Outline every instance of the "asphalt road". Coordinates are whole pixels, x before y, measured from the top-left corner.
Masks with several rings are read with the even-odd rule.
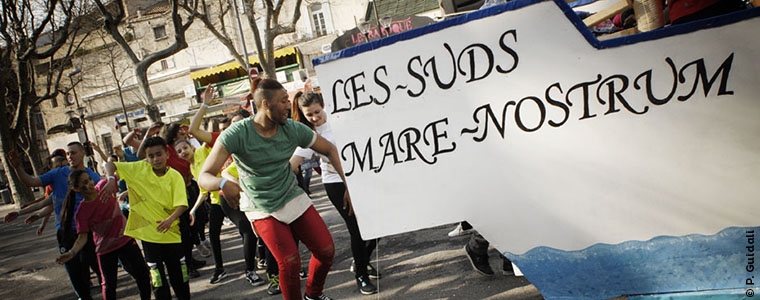
[[[383,275],[382,279],[373,281],[378,285],[380,292],[373,295],[361,295],[355,283],[353,273],[349,272],[351,261],[348,233],[342,219],[326,198],[318,177],[312,179],[312,189],[315,206],[322,216],[332,233],[336,246],[335,261],[326,283],[325,294],[336,299],[536,299],[543,299],[537,289],[524,277],[505,276],[498,272],[496,276],[484,277],[473,271],[462,249],[469,237],[448,238],[447,233],[457,224],[451,224],[383,238],[378,245],[377,254],[373,254],[373,264],[378,267]],[[54,262],[57,255],[53,219],[42,236],[35,236],[36,225],[25,225],[22,217],[11,223],[0,225],[0,299],[76,299],[69,283],[64,268]],[[213,285],[208,283],[213,271],[213,257],[204,258],[208,264],[200,269],[201,277],[191,280],[191,291],[193,299],[281,299],[281,296],[271,296],[266,293],[266,285],[252,288],[245,279],[241,240],[234,226],[223,225],[221,238],[227,278],[221,282]],[[117,295],[121,299],[139,299],[134,281],[126,272],[120,269]],[[496,250],[490,249],[491,264],[495,271],[500,271],[501,261]],[[0,205],[0,217],[16,209],[13,205]],[[309,256],[308,250],[301,244],[303,261]],[[94,288],[92,293],[96,299],[100,298],[100,288]]]

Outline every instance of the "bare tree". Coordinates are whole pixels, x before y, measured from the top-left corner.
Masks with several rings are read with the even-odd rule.
[[[147,113],[152,121],[158,121],[160,117],[159,111],[150,88],[150,84],[147,77],[148,68],[154,63],[171,56],[188,47],[185,35],[186,31],[192,24],[194,19],[193,16],[198,6],[198,1],[186,0],[170,0],[171,8],[170,14],[175,38],[174,43],[161,50],[146,55],[142,58],[136,54],[119,30],[121,25],[124,23],[126,16],[124,0],[115,0],[104,4],[104,0],[94,0],[95,4],[104,17],[104,28],[111,36],[117,44],[121,46],[127,56],[134,66],[135,77],[145,96],[143,99],[145,103]],[[179,11],[180,6],[189,8],[191,12],[185,21]]]
[[[284,34],[296,32],[296,24],[301,15],[300,10],[302,0],[295,0],[291,19],[285,23],[280,23],[280,16],[285,0],[278,0],[274,2],[270,0],[243,0],[247,12],[247,20],[253,32],[258,58],[263,71],[262,77],[269,78],[274,78],[276,68],[274,54],[275,48],[274,43],[275,37]],[[230,26],[226,23],[227,15],[234,12],[229,0],[214,0],[218,11],[212,12],[207,9],[206,1],[202,0],[203,9],[194,14],[195,18],[199,19],[204,25],[228,50],[241,65],[245,66],[244,54],[235,48],[235,44],[228,32]],[[264,28],[260,29],[257,22],[258,18],[264,18]],[[256,1],[263,1],[263,9],[257,8]]]
[[[139,101],[126,101],[125,96],[128,90],[127,86],[134,78],[134,72],[131,65],[120,46],[114,42],[110,34],[102,30],[96,30],[91,33],[102,44],[97,48],[97,52],[87,58],[80,63],[90,65],[85,69],[98,69],[102,68],[110,76],[102,76],[104,72],[97,72],[98,76],[87,80],[89,88],[101,90],[110,90],[115,87],[117,99],[120,101],[121,107],[126,119],[127,126],[129,129],[129,120],[127,116],[127,107],[133,105],[138,104]]]
[[[78,44],[74,39],[80,27],[73,21],[79,11],[75,0],[60,1],[56,0],[41,1],[27,0],[1,0],[0,5],[0,96],[2,100],[0,107],[0,146],[4,158],[9,151],[23,150],[32,162],[34,172],[39,173],[41,162],[38,155],[28,155],[38,148],[34,114],[42,102],[57,97],[60,91],[60,81],[64,67]],[[15,196],[17,205],[21,205],[33,200],[30,190],[18,185],[19,180],[5,159],[3,165],[12,192]],[[44,74],[36,74],[35,63],[48,61],[48,67]],[[44,5],[45,11],[39,9],[40,4]],[[66,49],[64,54],[59,53],[60,49]]]
[[[227,17],[234,12],[232,5],[230,5],[230,1],[224,0],[215,0],[211,1],[201,0],[201,9],[194,12],[194,17],[203,23],[206,28],[223,44],[238,63],[242,66],[246,66],[245,58],[243,57],[245,53],[241,53],[235,46],[235,43],[230,35],[228,30],[231,30],[226,22]],[[183,7],[188,13],[192,12],[192,8],[188,7]],[[215,7],[215,11],[210,10]],[[215,5],[206,5],[212,3]]]
[[[300,8],[302,0],[295,0],[292,17],[288,23],[280,23],[280,16],[285,0],[258,0],[263,1],[264,7],[263,11],[256,12],[256,0],[244,0],[247,8],[249,12],[255,12],[247,14],[248,20],[253,32],[258,55],[263,71],[263,77],[268,78],[275,78],[274,39],[278,36],[284,34],[296,32],[296,24],[301,15]],[[263,14],[264,21],[264,28],[260,29],[257,23],[257,14]],[[264,37],[260,36],[263,31]]]

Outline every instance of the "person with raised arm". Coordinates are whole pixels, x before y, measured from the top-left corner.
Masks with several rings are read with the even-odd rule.
[[[68,177],[72,171],[83,170],[95,181],[100,181],[100,177],[94,170],[84,167],[85,147],[79,142],[70,142],[67,146],[66,154],[69,165],[51,170],[38,177],[27,174],[23,169],[17,153],[11,151],[8,155],[8,163],[14,170],[23,184],[29,187],[40,187],[48,185],[53,185],[53,196],[21,210],[9,213],[4,218],[6,223],[14,220],[21,215],[32,212],[49,205],[53,204],[56,221],[57,237],[59,252],[63,253],[72,248],[76,235],[67,234],[62,230],[61,213],[64,200],[69,189]],[[82,299],[92,299],[90,291],[90,264],[95,262],[96,258],[93,244],[90,240],[77,254],[75,258],[68,261],[64,265],[73,288],[78,297]],[[116,183],[109,181],[103,188],[106,193],[114,192]],[[74,208],[78,206],[84,196],[77,194],[75,199]],[[75,226],[73,218],[70,225]]]
[[[370,277],[377,279],[382,276],[370,262],[371,254],[377,246],[377,239],[366,241],[362,238],[358,223],[355,215],[349,213],[348,209],[342,205],[343,196],[345,192],[345,185],[342,177],[337,173],[332,161],[328,158],[320,155],[322,174],[322,180],[328,197],[343,219],[350,235],[350,244],[353,260],[350,271],[355,273],[355,279],[360,292],[365,295],[377,294],[377,287],[370,281]],[[321,136],[334,145],[335,139],[331,126],[327,121],[327,115],[324,109],[324,101],[321,94],[312,91],[308,91],[304,93],[300,92],[295,95],[293,103],[293,118],[316,131]],[[299,167],[305,159],[310,159],[314,154],[313,150],[298,147],[289,161],[294,172],[300,172]]]
[[[233,124],[222,133],[203,166],[199,179],[201,187],[209,191],[222,190],[229,205],[234,208],[238,207],[241,186],[251,201],[245,211],[255,230],[270,248],[279,265],[281,291],[285,299],[301,299],[301,289],[299,276],[300,258],[295,239],[303,242],[312,253],[309,265],[309,274],[303,299],[332,299],[323,294],[324,284],[334,258],[335,248],[330,232],[309,198],[296,184],[295,176],[289,167],[289,159],[296,147],[310,148],[330,158],[340,176],[344,177],[337,148],[306,126],[289,118],[290,103],[287,92],[277,80],[256,78],[253,82],[253,99],[257,113],[253,116]],[[216,176],[230,154],[238,166],[240,185]],[[343,206],[351,211],[350,196],[346,188]]]
[[[96,184],[84,170],[74,170],[69,177],[70,190],[64,201],[61,218],[66,232],[74,230],[70,224],[71,219],[76,220],[76,230],[77,238],[71,248],[59,256],[56,260],[59,264],[63,264],[73,259],[84,247],[88,243],[91,235],[94,242],[101,275],[103,279],[102,290],[103,299],[116,299],[116,291],[118,275],[118,265],[120,261],[136,281],[141,299],[147,300],[151,299],[151,289],[149,273],[146,264],[139,247],[134,239],[124,235],[126,220],[122,214],[114,194],[106,195],[103,187],[109,182],[104,179]],[[75,192],[85,196],[74,211]],[[93,145],[95,150],[102,153],[97,145]],[[106,202],[98,201],[97,198],[105,198]]]
[[[167,166],[167,144],[161,137],[154,136],[144,139],[142,146],[146,159],[135,162],[117,162],[109,161],[105,163],[106,173],[109,179],[116,174],[127,183],[130,193],[130,214],[123,234],[142,241],[144,256],[149,268],[154,294],[157,299],[172,299],[169,286],[173,289],[176,297],[180,299],[190,299],[190,292],[185,253],[182,244],[178,218],[187,210],[187,198],[184,181],[179,172]],[[165,281],[168,272],[169,284]]]
[[[263,279],[256,274],[256,263],[255,259],[256,243],[256,237],[244,213],[239,210],[231,208],[221,199],[218,191],[209,192],[201,188],[199,197],[194,206],[190,209],[191,224],[195,222],[195,212],[202,204],[206,196],[210,194],[211,203],[209,215],[209,238],[211,242],[211,248],[215,263],[215,270],[210,280],[211,284],[219,283],[226,275],[223,262],[220,237],[222,224],[225,216],[229,218],[236,225],[243,241],[243,250],[245,265],[245,277],[252,286],[259,286],[265,283]],[[200,129],[200,124],[209,105],[213,100],[216,87],[208,86],[201,96],[203,103],[192,119],[189,128],[189,133],[203,144],[196,149],[185,139],[178,140],[174,145],[178,152],[179,156],[186,160],[190,163],[192,175],[198,178],[202,166],[221,132],[208,132]]]

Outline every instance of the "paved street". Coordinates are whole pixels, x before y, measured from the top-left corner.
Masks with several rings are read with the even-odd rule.
[[[315,205],[329,227],[336,244],[335,262],[327,280],[325,293],[336,299],[541,299],[541,294],[523,277],[505,276],[500,273],[501,261],[496,250],[490,249],[491,265],[498,274],[491,277],[481,276],[473,271],[463,249],[468,237],[449,238],[446,234],[455,224],[447,225],[384,238],[379,243],[377,255],[373,254],[373,260],[384,276],[377,283],[380,293],[368,296],[359,294],[352,273],[348,270],[351,263],[348,233],[342,220],[326,197],[318,177],[311,180]],[[36,226],[24,225],[22,217],[9,224],[0,224],[0,299],[75,299],[63,267],[53,261],[57,255],[53,220],[40,238],[35,235]],[[200,270],[201,278],[191,279],[191,291],[194,299],[281,299],[281,296],[270,296],[266,294],[266,286],[251,287],[243,277],[244,265],[242,257],[242,244],[234,226],[224,225],[222,229],[222,245],[226,271],[229,276],[220,283],[212,285],[207,283],[213,271],[213,257],[204,258],[208,264]],[[139,299],[134,281],[126,272],[120,269],[118,295],[120,299]],[[1,217],[15,209],[14,205],[1,205],[0,212]],[[305,262],[308,252],[302,244],[302,257]],[[100,299],[100,289],[93,289],[95,298]]]

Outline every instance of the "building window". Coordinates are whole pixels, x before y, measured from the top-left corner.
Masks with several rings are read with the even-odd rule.
[[[312,20],[314,27],[316,36],[323,36],[327,34],[326,25],[324,17],[324,15],[321,10],[319,11],[312,11],[311,16],[312,14]]]
[[[103,144],[103,149],[110,155],[114,154],[113,151],[113,143],[112,139],[111,134],[105,134],[101,136],[101,137]]]
[[[157,40],[163,39],[167,37],[167,35],[166,30],[164,25],[160,25],[162,26],[153,27],[154,39]]]
[[[160,71],[163,71],[175,67],[175,65],[172,58],[168,58],[160,61],[161,67]]]

